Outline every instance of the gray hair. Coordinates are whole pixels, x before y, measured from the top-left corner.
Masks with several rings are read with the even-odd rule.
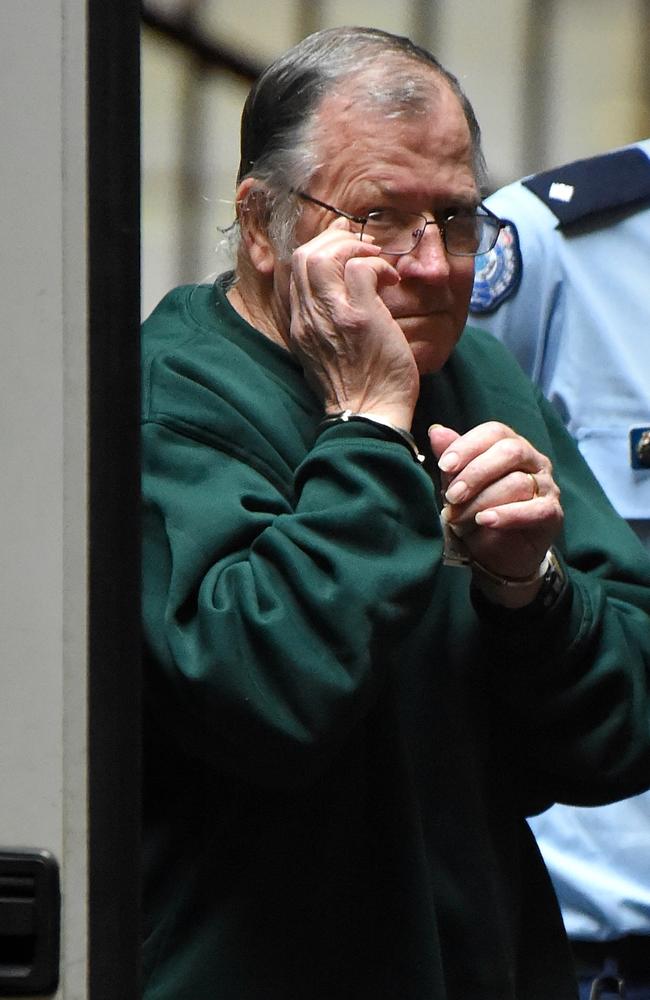
[[[317,167],[317,113],[323,100],[338,84],[352,85],[354,98],[383,108],[388,117],[426,113],[431,92],[431,68],[458,98],[468,125],[472,143],[475,175],[480,187],[485,178],[485,163],[481,147],[480,129],[474,112],[456,77],[446,70],[431,53],[404,37],[368,27],[337,27],[314,33],[289,50],[265,70],[250,91],[243,110],[241,125],[241,158],[237,181],[253,176],[264,190],[266,223],[269,236],[279,254],[286,257],[292,252],[295,226],[300,212],[300,200],[292,193],[306,187]],[[397,65],[400,72],[385,73],[387,58]]]

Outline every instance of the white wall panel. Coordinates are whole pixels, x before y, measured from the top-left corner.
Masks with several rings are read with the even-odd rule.
[[[0,785],[2,792],[0,847],[47,847],[61,863],[65,883],[61,996],[74,1000],[85,998],[85,482],[85,73],[84,2],[65,0],[44,4],[37,0],[3,0],[0,39],[0,69],[3,97],[0,107],[3,154],[0,160],[3,236],[0,246],[1,355],[0,376],[0,554],[0,640],[2,644],[0,715]]]

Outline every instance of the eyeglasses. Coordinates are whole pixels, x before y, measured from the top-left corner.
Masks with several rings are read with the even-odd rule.
[[[357,216],[334,207],[302,191],[294,191],[298,196],[358,225],[360,240],[367,236],[372,237],[382,253],[397,256],[406,255],[414,251],[423,237],[427,227],[433,225],[437,227],[447,253],[453,256],[474,257],[488,252],[495,246],[500,231],[506,224],[486,207],[480,204],[475,211],[462,211],[440,218],[427,219],[424,215],[389,208],[373,210],[364,216]]]

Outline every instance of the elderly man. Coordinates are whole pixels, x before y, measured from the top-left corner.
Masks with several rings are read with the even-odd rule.
[[[244,110],[237,206],[240,236],[236,271],[208,285],[176,289],[144,325],[143,447],[145,668],[145,995],[155,1000],[571,1000],[576,988],[560,912],[525,817],[556,800],[596,804],[650,785],[650,566],[639,542],[608,505],[557,417],[492,337],[463,329],[472,287],[474,257],[494,246],[501,223],[480,205],[481,160],[478,125],[454,77],[410,41],[370,29],[340,28],[312,35],[271,66],[254,86]]]

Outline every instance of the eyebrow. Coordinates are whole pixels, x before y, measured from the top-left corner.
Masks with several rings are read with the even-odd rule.
[[[441,204],[445,202],[442,206],[444,211],[450,207],[456,210],[465,210],[474,211],[481,205],[482,201],[480,191],[477,191],[475,196],[471,197],[462,194],[456,197],[452,196],[447,198],[442,197],[438,200]],[[409,194],[386,185],[379,181],[371,181],[377,191],[379,196],[389,200],[402,199],[408,203]]]

